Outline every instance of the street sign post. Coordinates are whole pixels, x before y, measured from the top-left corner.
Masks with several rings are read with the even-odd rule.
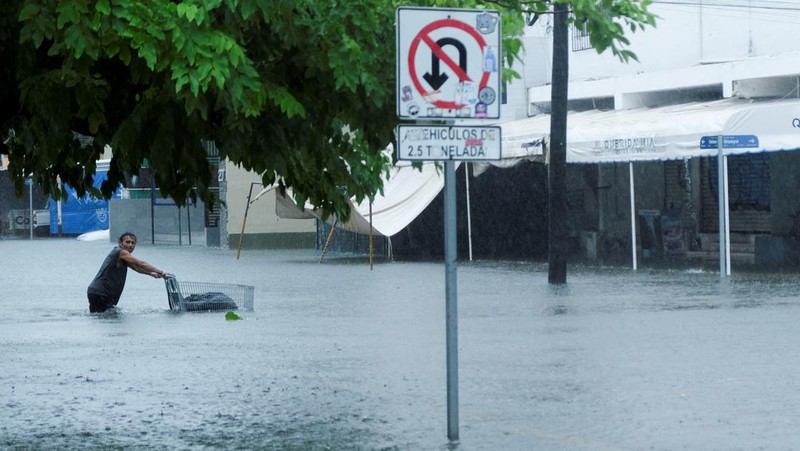
[[[500,115],[501,71],[502,64],[500,18],[499,11],[401,7],[397,9],[397,115],[402,119],[498,119]]]
[[[724,153],[724,149],[735,149],[756,148],[760,147],[759,140],[756,135],[710,135],[701,137],[699,145],[701,149],[717,149],[718,165],[719,244],[720,277],[730,276],[730,231],[728,190],[727,157]]]
[[[499,160],[501,156],[501,135],[499,127],[454,125],[456,119],[464,123],[478,119],[499,119],[502,62],[500,16],[499,11],[401,7],[397,9],[397,100],[397,114],[399,118],[415,121],[417,125],[400,125],[397,130],[398,160],[444,161],[444,207],[447,386],[447,421],[448,439],[459,440],[458,399],[457,280],[455,160],[464,161]],[[421,124],[425,120],[438,120],[440,124]]]
[[[476,161],[499,160],[501,157],[500,126],[446,126],[424,125],[400,125],[397,130],[398,152],[398,159],[403,160],[429,161],[434,160],[449,160]]]

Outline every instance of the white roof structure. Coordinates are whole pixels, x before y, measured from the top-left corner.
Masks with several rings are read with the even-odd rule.
[[[717,155],[717,149],[701,148],[700,141],[703,136],[735,135],[756,135],[759,140],[759,147],[724,149],[726,155],[739,153],[790,150],[800,147],[800,99],[758,102],[748,100],[727,99],[711,102],[701,102],[660,107],[610,111],[595,110],[569,113],[567,124],[567,163],[597,163],[665,160]],[[525,147],[542,143],[549,144],[550,115],[540,115],[502,124],[504,158],[512,158]]]
[[[399,232],[418,216],[433,200],[444,187],[443,173],[432,163],[424,163],[421,170],[416,169],[408,162],[401,161],[392,169],[391,176],[384,183],[383,194],[377,196],[372,205],[372,233],[385,236],[391,236]],[[369,200],[357,204],[352,200],[350,204],[352,213],[349,222],[338,222],[336,226],[355,233],[370,234],[370,209]],[[306,218],[322,218],[321,213],[308,205],[301,214],[290,196],[282,196],[276,191],[276,212],[279,217],[299,219]],[[336,218],[329,218],[328,222],[332,223]]]
[[[590,111],[569,113],[567,123],[567,163],[612,163],[686,159],[696,157],[792,150],[800,148],[800,99],[765,101],[731,99],[650,108],[610,111]],[[384,193],[376,198],[372,206],[372,233],[388,236],[398,233],[419,215],[444,187],[444,178],[433,163],[424,163],[421,172],[404,161],[394,167],[391,175],[384,185]],[[488,164],[507,168],[524,160],[542,161],[546,159],[550,130],[550,115],[539,115],[534,117],[502,123],[502,161],[482,163],[475,167],[477,174]],[[337,224],[346,230],[366,234],[370,233],[370,207],[368,202],[351,204],[353,213],[349,222]],[[301,215],[291,199],[281,199],[277,200],[287,210],[280,217],[318,217],[317,213],[307,207]],[[720,148],[714,143],[719,136],[739,138],[731,141],[731,145]],[[729,273],[730,263],[723,248],[721,252],[721,272]],[[727,181],[722,170],[719,186],[727,188]],[[720,224],[726,223],[727,211],[720,210]],[[727,228],[721,228],[721,234],[729,241]],[[635,225],[632,221],[632,238],[635,243]],[[631,182],[631,199],[635,190]],[[636,269],[635,244],[633,262]],[[727,265],[723,267],[723,259],[728,259]]]
[[[727,156],[738,154],[795,150],[800,148],[800,99],[758,102],[747,100],[728,99],[719,101],[684,104],[660,107],[602,112],[592,111],[569,114],[567,124],[566,163],[608,163],[652,161],[689,158],[705,156],[724,156],[718,162],[720,210],[719,214],[720,234],[720,275],[730,275],[730,255],[727,251],[730,247],[727,177]],[[504,153],[507,145],[512,153],[517,147],[540,140],[545,146],[549,141],[550,116],[536,116],[504,125],[510,132],[503,135]],[[630,176],[632,254],[633,268],[636,269],[636,229],[635,225],[633,171],[631,166]]]

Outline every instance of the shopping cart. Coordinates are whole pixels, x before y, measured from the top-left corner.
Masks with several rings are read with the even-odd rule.
[[[178,311],[208,311],[231,310],[240,310],[253,311],[254,287],[246,285],[199,282],[179,282],[175,276],[170,274],[164,277],[170,309]]]

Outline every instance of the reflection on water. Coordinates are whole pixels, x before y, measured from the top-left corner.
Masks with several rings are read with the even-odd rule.
[[[553,306],[548,306],[545,310],[546,315],[554,316],[567,315],[573,313],[568,305],[555,305]]]
[[[89,315],[85,291],[111,244],[54,239],[33,241],[0,241],[1,306],[0,325],[0,448],[139,449],[398,449],[482,450],[667,449],[792,449],[800,429],[800,399],[796,386],[800,280],[790,274],[737,274],[722,280],[715,272],[570,267],[567,285],[549,286],[545,264],[524,262],[463,262],[458,268],[460,442],[446,441],[444,266],[438,263],[378,262],[371,272],[366,261],[328,257],[322,265],[314,252],[245,251],[238,261],[233,251],[173,246],[138,246],[135,255],[187,280],[248,284],[256,287],[254,312],[241,312],[242,321],[226,321],[225,312],[177,313],[169,311],[163,281],[131,273],[118,310]]]

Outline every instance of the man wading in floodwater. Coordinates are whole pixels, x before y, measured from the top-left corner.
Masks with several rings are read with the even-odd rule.
[[[142,274],[148,274],[155,278],[163,278],[167,273],[158,269],[146,262],[135,258],[131,255],[136,245],[136,236],[127,231],[120,236],[118,245],[107,256],[96,276],[87,289],[87,293],[90,313],[100,313],[116,306],[123,291],[126,279],[127,269],[130,268]]]

